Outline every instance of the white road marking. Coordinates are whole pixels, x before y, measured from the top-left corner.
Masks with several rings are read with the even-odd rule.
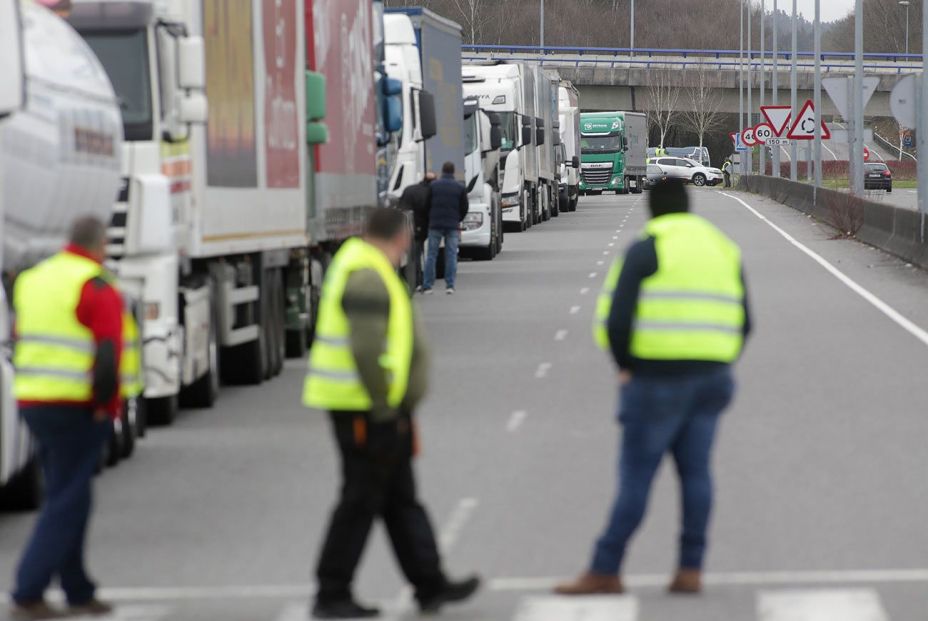
[[[796,586],[837,584],[841,585],[864,584],[928,583],[928,568],[923,569],[869,570],[782,571],[707,573],[702,577],[705,584],[719,586],[766,586],[791,585]],[[564,578],[514,578],[498,578],[490,581],[489,590],[499,592],[520,592],[549,591]],[[626,576],[622,579],[628,587],[639,588],[653,587],[665,588],[671,576],[664,574],[639,574]]]
[[[556,332],[554,337],[556,341],[564,341],[566,338],[568,334],[568,330],[564,329],[561,329]]]
[[[597,266],[603,266],[605,262],[604,260],[601,260],[597,261]]]
[[[603,255],[606,256],[608,256],[610,254],[609,251],[603,251]]]
[[[597,272],[592,272],[589,274],[589,278],[592,279],[596,278],[597,274]]]
[[[794,238],[740,198],[724,192],[719,193],[735,200],[778,233],[791,244],[803,252],[850,289],[922,343],[928,347],[928,333],[885,302],[842,272],[821,256]]]
[[[552,364],[545,362],[546,363],[541,363],[536,371],[535,376],[537,379],[541,379],[545,378],[552,367]]]
[[[280,614],[276,617],[276,621],[304,621],[310,618],[309,613],[309,605],[305,602],[301,603],[293,603],[283,609]]]
[[[515,617],[515,621],[636,621],[638,617],[638,602],[636,598],[628,596],[568,597],[550,596],[529,597],[521,603]]]
[[[441,532],[439,539],[439,544],[443,553],[447,554],[454,546],[460,537],[461,533],[479,504],[479,502],[476,498],[466,497],[460,500]]]
[[[585,295],[589,293],[590,289],[585,287],[580,290],[580,295]]]
[[[614,240],[618,240],[618,236],[613,236],[612,239]]]
[[[614,247],[615,245],[615,243],[613,242],[611,242],[607,245],[610,247]]]
[[[876,592],[871,589],[856,589],[858,590],[792,591],[772,591],[758,593],[758,621],[888,621],[888,617]]]
[[[573,315],[578,314],[581,309],[581,307],[577,305],[570,307],[570,314]]]
[[[527,412],[520,410],[512,413],[512,414],[507,424],[507,430],[511,433],[517,431],[524,421],[527,416]]]

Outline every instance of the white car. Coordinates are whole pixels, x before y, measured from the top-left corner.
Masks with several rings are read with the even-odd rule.
[[[716,168],[706,167],[695,161],[687,158],[673,157],[651,158],[649,163],[658,165],[667,173],[667,177],[679,179],[697,186],[714,186],[723,182],[723,172]]]

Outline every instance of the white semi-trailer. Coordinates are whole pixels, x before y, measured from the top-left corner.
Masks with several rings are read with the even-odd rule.
[[[559,202],[561,211],[575,211],[579,200],[580,168],[580,117],[579,92],[573,84],[566,80],[562,80],[559,87],[559,105],[561,148],[563,152],[561,171]]]
[[[122,186],[111,223],[109,252],[123,288],[142,299],[143,315],[145,395],[151,419],[172,422],[181,396],[192,406],[210,407],[218,394],[220,376],[237,383],[258,383],[280,372],[285,355],[287,314],[285,284],[293,272],[305,271],[308,201],[305,93],[304,3],[296,0],[263,1],[259,0],[74,0],[70,20],[102,61],[121,99],[126,141],[123,148]]]
[[[57,16],[29,0],[0,0],[0,212],[2,216],[3,286],[0,290],[0,343],[11,343],[12,318],[6,295],[18,273],[54,253],[64,245],[71,222],[77,215],[93,215],[108,221],[119,185],[122,130],[119,102],[101,64],[72,28]],[[19,418],[12,390],[14,374],[9,346],[0,356],[0,483],[3,506],[13,508],[32,508],[39,504],[41,484],[30,435]]]
[[[507,64],[493,62],[486,64],[473,64],[463,67],[464,96],[478,98],[482,107],[497,114],[500,118],[502,131],[501,164],[503,172],[501,186],[501,200],[504,224],[516,231],[524,231],[540,219],[538,192],[539,181],[536,144],[535,93],[535,78],[531,67],[522,63]]]

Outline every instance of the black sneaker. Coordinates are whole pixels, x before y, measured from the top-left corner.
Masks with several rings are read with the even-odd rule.
[[[364,607],[352,599],[339,601],[323,603],[317,602],[314,606],[311,617],[317,619],[361,619],[374,618],[380,616],[380,610],[376,608],[372,608]]]
[[[438,613],[445,604],[452,603],[461,602],[470,598],[476,593],[480,586],[481,582],[479,576],[472,576],[460,581],[447,581],[441,590],[432,595],[423,598],[419,600],[420,611],[425,614],[431,614]]]

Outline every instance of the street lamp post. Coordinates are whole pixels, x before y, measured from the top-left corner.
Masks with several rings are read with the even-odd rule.
[[[765,104],[766,61],[765,56],[765,0],[761,0],[760,35],[760,77],[759,100],[759,106],[762,108]],[[760,149],[759,174],[766,175],[766,163],[767,147],[765,143]],[[763,118],[758,121],[762,122]]]
[[[779,19],[778,4],[778,0],[773,0],[773,12],[774,16],[773,25],[773,45],[772,54],[773,58],[772,79],[772,105],[779,105],[778,93],[779,73],[778,65],[779,47],[779,36],[778,25]],[[773,149],[772,156],[773,177],[780,178],[780,152],[782,147],[778,146]]]
[[[792,48],[790,77],[791,97],[790,102],[792,113],[797,114],[798,107],[797,92],[797,59],[798,37],[797,6],[797,0],[792,0],[791,37]],[[793,181],[798,181],[798,166],[797,162],[798,152],[798,148],[797,141],[793,140],[790,146],[790,179]]]
[[[910,0],[899,0],[899,5],[905,7],[906,15],[905,43],[905,52],[907,56],[910,53],[909,36],[909,18]]]
[[[634,55],[635,43],[635,0],[630,0],[630,47],[632,51],[631,54]]]
[[[739,136],[738,143],[745,127],[744,110],[744,16],[745,0],[740,0],[740,38],[739,61]],[[746,163],[747,159],[743,150],[739,155],[741,174],[747,174]]]
[[[540,39],[539,44],[541,48],[544,48],[545,42],[545,0],[540,0]]]

